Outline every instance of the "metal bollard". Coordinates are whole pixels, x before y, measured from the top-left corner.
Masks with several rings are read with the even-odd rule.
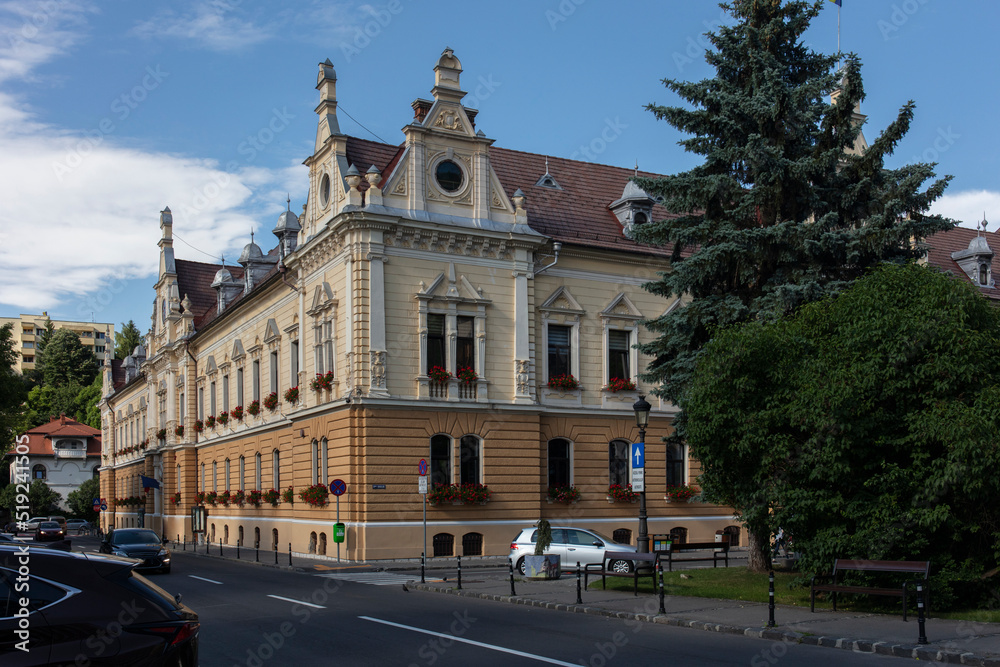
[[[290,542],[288,546],[289,566],[293,565],[292,564],[292,546]]]
[[[207,539],[207,534],[205,539],[206,549],[206,555],[209,555],[210,544],[210,540]]]
[[[509,576],[511,592],[511,597],[516,597],[515,585],[514,580],[514,568],[513,561],[509,559],[508,561],[509,569]]]
[[[917,583],[917,590],[918,623],[918,644],[927,644],[928,640],[926,636],[925,629],[924,600],[923,587],[923,583]]]
[[[279,553],[277,544],[275,542],[274,549],[275,561],[275,565],[278,565],[278,553]]]
[[[582,604],[581,572],[579,560],[576,565],[576,581],[577,597],[576,604]]]
[[[186,551],[186,538],[184,542],[181,542],[182,546],[182,551]]]
[[[664,589],[663,572],[662,563],[657,560],[659,597],[659,613],[661,614],[665,613],[664,598]]]
[[[775,593],[774,584],[775,576],[773,570],[769,572],[769,619],[766,627],[776,627],[774,615],[775,607]]]
[[[461,555],[457,555],[457,590],[462,590],[462,574],[461,559]]]
[[[259,540],[255,542],[255,562],[259,562]]]
[[[224,556],[223,555],[223,542],[221,538],[220,539],[220,557]]]
[[[421,584],[425,583],[425,552],[421,552]]]
[[[237,559],[238,561],[240,558],[240,542],[238,539],[236,547]]]

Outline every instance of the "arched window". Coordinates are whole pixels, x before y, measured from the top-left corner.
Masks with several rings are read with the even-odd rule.
[[[218,461],[213,461],[212,469],[213,485],[212,491],[218,491]]]
[[[481,483],[481,443],[479,437],[472,435],[466,435],[461,438],[460,443],[460,482],[463,484],[477,484]]]
[[[452,556],[454,551],[454,536],[449,533],[441,533],[433,535],[433,553],[434,557],[443,557]]]
[[[262,485],[262,457],[259,451],[255,455],[255,484],[254,488],[257,490],[263,490]]]
[[[243,546],[244,542],[244,529],[242,525],[241,524],[238,528],[238,545]]]
[[[319,555],[326,555],[327,551],[327,535],[325,532],[319,534],[319,542],[318,551]]]
[[[609,485],[615,485],[616,484],[624,487],[629,484],[629,459],[630,443],[623,440],[615,440],[609,443]]]
[[[436,484],[450,484],[452,481],[451,438],[446,435],[439,434],[432,436],[430,443],[430,482],[432,486]]]
[[[224,489],[231,489],[231,472],[230,459],[226,458],[224,462]]]
[[[674,527],[669,531],[670,538],[673,543],[679,544],[683,544],[687,543],[688,528],[683,527]]]
[[[278,550],[278,540],[279,536],[278,529],[274,528],[272,531],[272,550]]]
[[[46,480],[47,476],[47,472],[45,466],[42,464],[38,464],[32,467],[32,479]]]
[[[311,483],[314,485],[319,483],[320,450],[320,446],[318,441],[314,439],[311,444],[311,469],[312,467]]]
[[[175,491],[180,492],[181,488],[181,465],[177,463],[176,468],[175,487]]]
[[[316,554],[317,542],[317,533],[314,531],[310,533],[308,547],[308,553],[312,554]]]
[[[245,457],[241,455],[239,459],[239,478],[237,488],[242,490],[246,488],[245,483]]]
[[[571,477],[571,444],[569,440],[562,438],[557,438],[548,441],[548,484],[549,488],[570,486],[572,484]]]
[[[463,535],[462,543],[464,556],[483,556],[483,536],[481,533],[471,532]]]
[[[254,544],[255,548],[259,548],[260,544],[260,528],[255,526],[254,531]]]

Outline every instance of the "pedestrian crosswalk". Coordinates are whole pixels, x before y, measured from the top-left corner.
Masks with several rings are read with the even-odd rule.
[[[346,572],[342,573],[326,573],[315,576],[345,581],[375,585],[401,585],[410,582],[418,581],[420,577],[416,577],[412,574],[385,572]],[[425,580],[429,582],[442,580],[438,579],[433,579],[428,578]]]

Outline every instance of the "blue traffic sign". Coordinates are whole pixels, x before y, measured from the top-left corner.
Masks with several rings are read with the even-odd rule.
[[[427,474],[428,465],[425,459],[421,459],[418,465],[418,469],[419,475],[423,476]]]
[[[633,443],[632,446],[631,464],[632,468],[644,468],[644,445],[643,441],[638,443]]]
[[[347,489],[346,484],[343,480],[335,479],[330,483],[330,487],[331,493],[335,496],[339,496],[345,494]]]
[[[103,511],[107,511],[108,506],[104,503],[103,502],[100,506],[100,510]]]

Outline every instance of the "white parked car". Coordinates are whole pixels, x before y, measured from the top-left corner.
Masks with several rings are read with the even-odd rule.
[[[599,564],[603,563],[605,551],[637,552],[635,546],[617,543],[611,538],[593,530],[574,527],[552,526],[552,543],[545,553],[561,556],[562,567],[566,569],[575,568],[577,561],[582,565],[594,563]],[[511,544],[509,557],[518,571],[523,575],[526,571],[524,557],[528,555],[533,555],[537,538],[537,528],[529,527],[521,530]],[[610,564],[613,571],[625,573],[633,572],[634,562],[630,560],[617,560]]]

